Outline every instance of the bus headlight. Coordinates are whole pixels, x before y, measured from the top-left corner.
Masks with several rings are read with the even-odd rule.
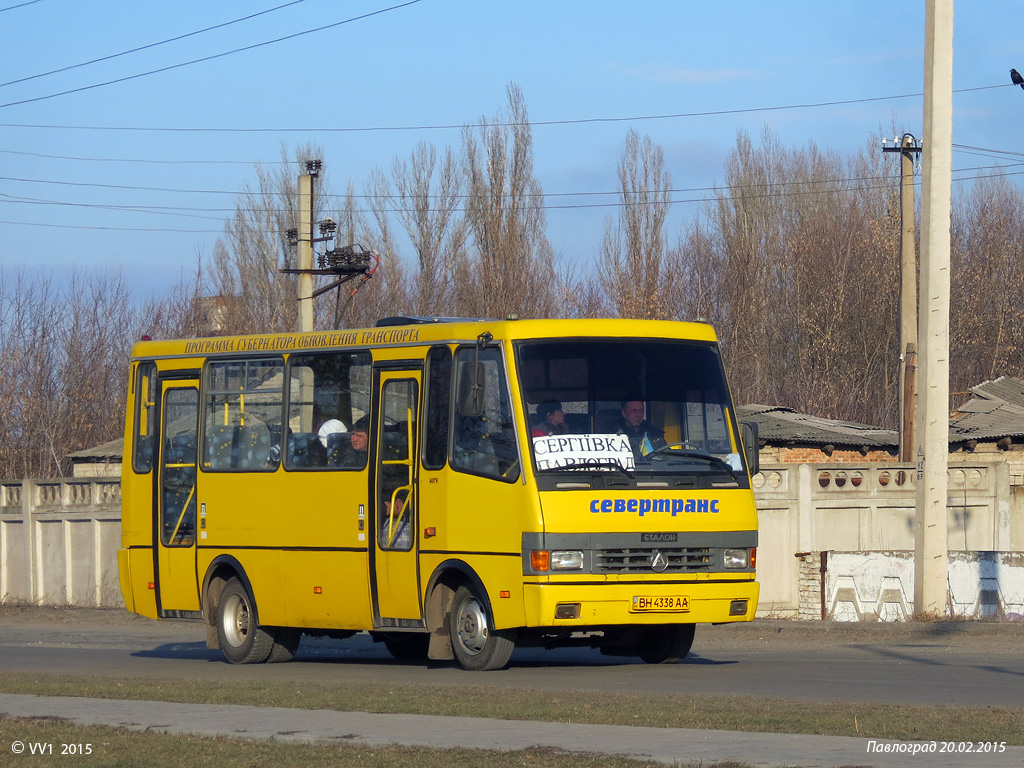
[[[723,552],[723,566],[727,569],[743,569],[748,567],[749,563],[749,553],[747,549],[725,549]]]
[[[551,551],[550,556],[550,568],[554,571],[582,570],[584,567],[584,557],[582,551]]]

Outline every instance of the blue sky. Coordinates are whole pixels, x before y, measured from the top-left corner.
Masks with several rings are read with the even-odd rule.
[[[139,292],[157,292],[211,253],[238,191],[255,184],[254,163],[277,163],[283,145],[321,144],[330,191],[342,194],[351,178],[359,192],[374,167],[390,168],[395,156],[407,157],[419,141],[458,147],[458,128],[326,132],[321,129],[463,125],[497,114],[510,81],[522,87],[532,121],[564,121],[720,112],[729,114],[535,126],[535,172],[547,193],[615,192],[615,169],[630,127],[664,146],[674,188],[685,190],[722,182],[723,164],[740,130],[757,139],[766,125],[792,148],[813,140],[823,147],[853,154],[895,123],[920,136],[922,98],[884,98],[923,91],[924,0],[825,2],[805,0],[759,2],[562,0],[466,2],[425,0],[356,20],[404,0],[306,0],[202,34],[86,66],[76,65],[280,7],[288,0],[156,3],[119,0],[0,0],[0,119],[0,265],[6,268],[120,267]],[[1009,68],[1024,69],[1024,42],[1019,23],[1024,2],[959,2],[954,35],[954,143],[1021,153],[1024,92],[1009,86]],[[547,230],[560,260],[585,264],[595,257],[610,208],[550,209]],[[954,152],[954,169],[1013,163],[1024,158]],[[327,29],[182,67],[177,65],[330,25]],[[682,201],[672,208],[675,227],[694,216],[697,205]],[[769,111],[740,111],[825,102],[847,103]],[[549,205],[595,202],[592,198],[550,198]],[[163,212],[116,210],[127,205],[161,207]],[[674,197],[687,201],[707,193],[679,191]]]

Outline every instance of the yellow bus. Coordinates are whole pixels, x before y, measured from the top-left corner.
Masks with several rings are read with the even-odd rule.
[[[138,342],[133,349],[126,426],[120,583],[128,610],[153,618],[202,619],[208,644],[235,664],[289,660],[303,634],[344,638],[365,630],[401,659],[452,659],[468,670],[506,667],[514,647],[579,645],[655,663],[681,659],[689,652],[696,624],[753,620],[756,607],[757,516],[749,479],[757,460],[756,433],[736,423],[714,330],[706,324],[631,320],[476,320],[390,317],[369,329]]]

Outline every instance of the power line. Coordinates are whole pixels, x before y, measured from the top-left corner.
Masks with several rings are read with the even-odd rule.
[[[8,154],[49,159],[89,162],[177,165],[288,165],[292,161],[258,161],[236,160],[189,160],[185,159],[171,160],[138,159],[132,158],[104,158],[52,155],[32,152],[0,149],[0,154]]]
[[[34,152],[0,149],[0,154],[6,154],[38,158],[82,162],[140,164],[167,165],[291,165],[296,161],[284,160],[267,161],[263,160],[200,160],[180,159],[168,160],[137,158],[86,157],[78,156],[54,155]],[[998,159],[999,155],[1024,157],[1024,152],[1011,151],[957,144],[952,144],[954,149],[963,153],[979,156],[989,156]],[[596,194],[594,193],[560,193],[564,194]]]
[[[974,150],[980,153],[991,153],[999,155],[1007,155],[1024,157],[1024,152],[1012,151],[958,144],[952,144],[952,148],[960,150]]]
[[[263,197],[265,193],[261,191],[250,191],[207,189],[197,189],[108,184],[18,177],[0,176],[0,181],[102,189],[123,190],[137,192],[155,192],[183,194],[232,195],[238,197]],[[662,191],[668,193],[684,193],[733,189],[760,188],[766,186],[779,187],[853,183],[867,181],[892,180],[890,174],[813,179],[772,183],[756,183],[744,185],[685,188],[670,188]],[[621,194],[621,190],[602,191],[543,192],[523,196],[543,198],[560,197],[612,196]],[[1006,165],[971,166],[953,170],[954,174],[1024,165],[1023,161]],[[368,199],[374,195],[358,195],[318,193],[320,199]],[[457,195],[455,199],[466,199],[469,195]],[[398,199],[399,195],[391,195],[388,199]],[[426,195],[432,198],[438,195]]]
[[[252,50],[336,27],[409,6],[420,2],[423,0],[408,0],[407,2],[364,14],[327,25],[220,53],[112,80],[41,96],[0,104],[0,108],[3,108],[42,101],[66,95],[94,89],[124,82],[176,69],[198,63],[206,62],[238,53]]]
[[[87,157],[77,156],[55,155],[34,152],[0,149],[0,154],[6,154],[38,158],[82,162],[140,164],[167,165],[291,165],[295,161],[281,160],[270,161],[260,160],[197,160],[183,159],[167,160],[136,158]],[[957,144],[952,144],[953,148],[961,153],[998,159],[1000,155],[1024,157],[1024,152],[1011,151]],[[564,194],[606,194],[604,193],[560,193]]]
[[[165,233],[200,234],[215,234],[222,233],[222,230],[204,229],[148,228],[103,226],[89,225],[77,225],[53,223],[38,223],[18,221],[0,221],[0,225],[11,225],[65,229],[99,231],[119,231]]]
[[[20,8],[40,2],[40,0],[28,0],[16,5],[0,8],[0,13]]]
[[[0,88],[87,66],[156,47],[214,30],[226,27],[240,22],[249,20],[306,1],[304,0],[294,0],[279,6],[243,17],[160,41],[87,61],[1,83]]]
[[[740,189],[741,194],[723,194],[710,197],[680,198],[667,200],[668,205],[735,201],[749,199],[771,199],[791,197],[803,197],[823,193],[818,190],[805,190],[789,191],[767,190],[763,192],[741,191],[766,186],[761,183],[743,186],[716,188],[700,188],[667,190],[673,192],[702,191],[707,190],[733,192]],[[236,209],[210,209],[178,208],[167,206],[119,206],[95,204],[50,202],[54,205],[121,210],[140,213],[162,212],[166,215],[176,215],[207,220],[211,217],[172,212],[177,211],[196,211],[233,213]],[[647,205],[647,201],[618,201],[605,203],[544,205],[544,210],[576,210],[606,208],[620,208]],[[152,232],[219,233],[223,230],[156,229],[139,227],[123,227],[60,225],[54,224],[55,227],[77,229]],[[832,193],[868,192],[876,190],[893,190],[892,180],[887,177],[869,177],[833,180],[835,182],[863,180],[870,181],[886,179],[889,183],[871,184],[828,190]],[[952,181],[960,182],[986,178],[1024,175],[1024,171],[1010,171],[1012,172],[959,177]],[[27,226],[51,226],[27,222],[0,221],[0,224],[23,224]],[[959,169],[955,173],[963,173],[970,170],[984,170],[993,166]],[[352,213],[373,213],[373,209],[353,209]],[[615,193],[555,193],[561,195],[588,194],[619,194]],[[272,209],[272,213],[287,214],[290,210]],[[808,182],[787,182],[777,186],[804,184]],[[16,203],[32,199],[12,198],[9,202]],[[332,195],[328,197],[347,197],[344,195]],[[464,212],[464,208],[457,208],[458,212]]]
[[[50,200],[16,196],[0,193],[1,203],[43,206],[49,206],[111,210],[169,215],[193,218],[223,221],[223,217],[204,216],[199,213],[233,213],[235,209],[194,208],[186,207],[164,206],[123,205]]]
[[[149,127],[0,123],[0,128],[14,128],[130,132],[209,133],[341,133],[447,130],[468,128],[513,127],[519,123],[482,122],[475,123],[391,126],[337,127],[232,128],[196,127]],[[853,99],[771,106],[666,114],[528,121],[524,125],[539,127],[598,123],[612,123],[760,113],[786,110],[807,109],[924,97],[922,92],[915,93]],[[958,89],[954,93],[962,93],[1001,88],[1013,87],[1011,83]]]

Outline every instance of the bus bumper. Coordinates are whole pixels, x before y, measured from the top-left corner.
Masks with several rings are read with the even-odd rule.
[[[684,623],[721,623],[754,620],[759,592],[759,583],[752,581],[713,582],[697,582],[645,585],[641,583],[623,584],[608,583],[596,585],[550,584],[524,584],[524,598],[527,627],[560,627]]]

